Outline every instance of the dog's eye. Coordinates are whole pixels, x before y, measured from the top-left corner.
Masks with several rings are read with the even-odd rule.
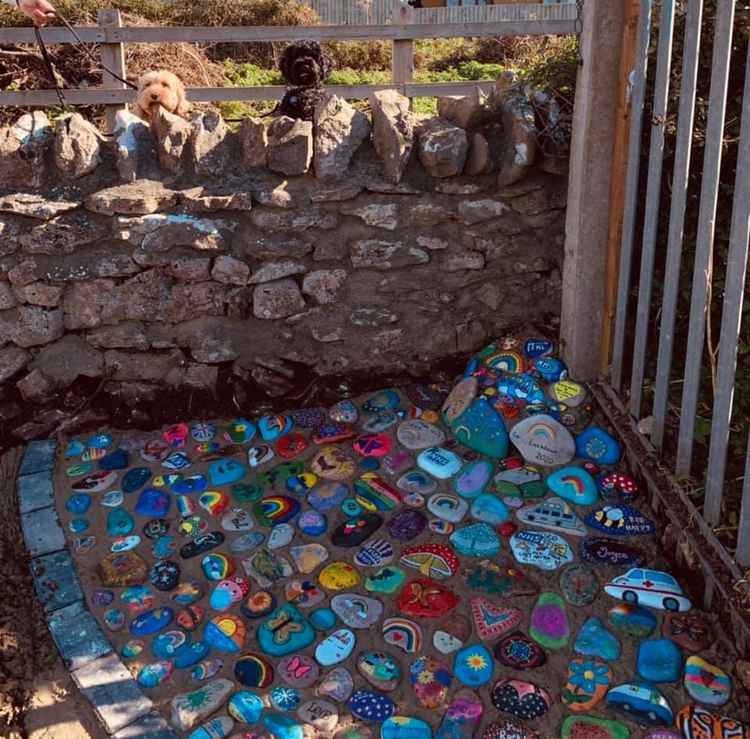
[[[168,88],[169,87],[169,83],[165,81],[162,81],[161,85]]]

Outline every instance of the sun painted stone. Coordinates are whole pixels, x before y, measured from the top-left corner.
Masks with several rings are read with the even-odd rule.
[[[378,567],[388,563],[392,560],[394,553],[393,547],[387,540],[381,539],[374,539],[365,543],[355,556],[355,563],[361,567]]]
[[[589,565],[575,562],[564,569],[560,577],[560,587],[566,601],[572,605],[580,607],[593,603],[599,591],[599,582],[594,569]]]
[[[418,418],[405,421],[399,425],[396,433],[398,441],[406,448],[412,450],[418,450],[441,445],[445,440],[445,434],[438,426],[428,423]]]
[[[544,414],[540,414],[526,418],[514,426],[510,434],[510,440],[528,463],[546,466],[556,466],[568,464],[575,455],[575,443],[568,430],[552,417]]]
[[[483,395],[474,400],[461,414],[449,424],[456,439],[464,446],[490,458],[497,459],[508,456],[509,438],[503,419],[491,405],[488,398]]]
[[[252,620],[260,618],[268,615],[274,611],[276,607],[276,598],[271,592],[260,590],[250,595],[240,607],[240,611],[243,616]]]
[[[636,536],[653,534],[655,530],[655,524],[636,509],[628,506],[603,506],[588,514],[585,520],[586,526],[617,536]]]
[[[458,473],[462,466],[462,461],[454,452],[442,447],[437,446],[426,449],[419,454],[416,461],[419,467],[434,477],[441,480],[448,479]]]
[[[415,717],[401,716],[393,716],[385,721],[381,727],[381,739],[432,739],[432,729],[430,725],[424,721]]]
[[[436,579],[446,579],[451,577],[458,571],[459,563],[458,559],[451,548],[442,544],[424,544],[405,548],[402,552],[400,564],[420,571],[423,575]]]
[[[494,639],[506,633],[514,628],[519,624],[523,614],[519,609],[509,608],[497,605],[481,595],[470,600],[470,607],[475,629],[480,639],[485,640]]]
[[[607,692],[606,701],[607,705],[610,709],[621,712],[625,715],[629,716],[631,721],[658,726],[668,726],[673,723],[674,715],[669,703],[663,694],[650,683],[636,682],[628,682],[613,687]]]
[[[453,490],[459,495],[464,498],[473,499],[483,493],[493,476],[494,469],[492,463],[486,460],[482,459],[470,463],[464,466],[452,482]]]
[[[551,705],[551,698],[545,690],[529,682],[511,679],[502,679],[493,686],[491,693],[491,699],[494,706],[499,710],[523,720],[531,720],[539,718],[547,713]]]
[[[412,654],[417,652],[421,649],[422,641],[422,631],[420,626],[411,620],[398,617],[394,617],[385,620],[382,627],[383,639],[385,643],[397,647],[408,654]]]
[[[691,656],[686,659],[683,686],[692,699],[700,703],[712,706],[722,706],[730,700],[732,692],[732,681],[728,674],[717,666],[710,663],[698,656]]]
[[[575,445],[576,449],[576,455],[584,459],[591,460],[599,464],[606,465],[618,464],[621,457],[621,449],[619,443],[607,432],[597,426],[591,426],[576,437]]]
[[[178,613],[176,618],[176,622],[179,626],[188,631],[193,631],[197,629],[202,622],[204,617],[204,611],[200,606],[190,605],[185,608]]]
[[[558,594],[550,592],[542,592],[538,598],[531,615],[530,637],[547,649],[558,650],[567,645],[570,635],[570,628],[565,607],[565,602]]]
[[[337,509],[350,493],[349,487],[343,483],[336,483],[332,482],[316,486],[308,495],[307,500],[310,505],[317,511],[322,512]]]
[[[290,555],[298,570],[303,574],[310,574],[321,564],[327,560],[329,556],[328,550],[322,544],[313,543],[290,548]]]
[[[620,567],[635,566],[642,566],[647,560],[642,550],[635,546],[618,540],[604,537],[588,537],[581,542],[580,551],[581,557],[588,562]]]
[[[562,739],[629,739],[631,733],[626,726],[618,722],[590,716],[568,716],[562,724],[561,734]]]
[[[426,709],[436,709],[443,705],[447,698],[449,689],[451,685],[453,676],[448,666],[438,660],[428,657],[420,657],[410,666],[409,678],[418,701]]]
[[[172,609],[168,607],[159,607],[145,612],[139,615],[131,621],[129,628],[130,633],[134,636],[145,636],[154,634],[160,631],[170,624],[174,617],[174,613]]]
[[[667,682],[672,683],[678,681],[682,672],[683,655],[679,645],[669,639],[652,639],[641,642],[638,649],[636,664],[638,675],[643,679],[653,683]]]
[[[574,644],[575,653],[590,657],[598,657],[607,661],[613,661],[619,659],[621,652],[621,646],[617,637],[607,630],[598,617],[592,616],[582,625]]]
[[[391,656],[385,653],[376,651],[367,651],[360,653],[356,661],[357,669],[367,682],[377,689],[386,692],[394,691],[401,679],[401,670],[397,661]]]
[[[455,694],[443,717],[435,735],[435,739],[472,739],[484,711],[483,703],[473,691],[461,689]]]
[[[268,548],[272,550],[284,548],[293,540],[295,533],[294,527],[289,524],[284,523],[275,526],[272,530],[268,537],[267,544]]]
[[[459,650],[456,654],[454,661],[453,675],[463,684],[473,688],[479,687],[489,682],[492,676],[494,665],[492,656],[486,647],[482,645],[470,645]]]
[[[514,556],[519,563],[531,565],[543,570],[554,570],[574,560],[574,555],[567,541],[555,533],[523,530],[514,534],[509,541]]]
[[[638,605],[625,603],[619,603],[608,610],[608,619],[613,628],[618,632],[641,639],[648,637],[656,629],[658,622],[656,616],[650,611]]]
[[[397,482],[397,488],[407,493],[425,495],[429,495],[437,489],[437,482],[423,471],[415,469],[402,475]]]
[[[573,504],[586,506],[594,504],[598,497],[597,485],[594,479],[584,468],[568,466],[554,472],[547,477],[546,484],[551,491],[561,498]]]
[[[284,656],[303,650],[313,642],[315,638],[314,631],[303,615],[294,605],[287,603],[274,611],[263,621],[256,634],[259,645],[264,654],[277,657]]]
[[[265,527],[273,527],[291,521],[300,511],[300,502],[288,496],[278,495],[276,496],[268,496],[255,503],[253,507],[253,513],[259,525]]]
[[[711,712],[704,708],[692,704],[682,708],[677,715],[676,724],[682,733],[683,739],[748,739],[750,735],[750,727],[741,723],[735,719]]]
[[[368,629],[379,621],[383,613],[383,604],[376,599],[358,594],[352,593],[347,593],[334,596],[331,600],[331,608],[346,626],[355,629]]]
[[[348,670],[343,667],[337,667],[324,675],[323,678],[316,688],[316,692],[318,696],[326,697],[338,702],[344,702],[348,700],[353,691],[354,685],[352,677]]]
[[[470,514],[473,518],[493,526],[498,526],[508,520],[510,516],[510,511],[500,498],[490,493],[484,493],[473,499],[470,509]]]
[[[253,654],[246,654],[241,656],[236,660],[234,668],[234,674],[239,683],[246,687],[263,689],[271,685],[274,679],[274,669],[270,662],[261,655]]]
[[[206,624],[204,632],[204,639],[210,646],[218,651],[234,654],[240,652],[244,644],[247,632],[244,622],[237,616],[230,614],[224,614],[213,618]]]
[[[360,581],[360,577],[357,571],[351,564],[345,562],[337,561],[329,564],[318,574],[318,580],[321,585],[327,589],[335,591],[352,589],[358,585]]]
[[[427,519],[424,514],[417,510],[413,509],[407,509],[395,514],[389,521],[387,527],[389,534],[395,539],[402,542],[407,542],[412,540],[422,533],[427,525]]]
[[[399,611],[409,617],[439,618],[454,609],[459,601],[458,596],[451,590],[428,578],[410,581],[406,584],[399,595],[398,602]]]
[[[171,702],[170,724],[180,731],[188,731],[202,720],[216,711],[225,701],[234,688],[233,684],[230,680],[222,679],[216,679],[193,691],[176,695]]]
[[[356,644],[356,636],[350,629],[339,629],[328,636],[316,645],[314,654],[317,662],[321,665],[326,667],[341,663],[347,659],[352,652]]]
[[[494,648],[494,657],[502,664],[513,669],[520,670],[533,669],[546,663],[546,655],[539,645],[523,633],[516,631],[505,636],[498,641]]]
[[[476,523],[459,529],[453,532],[450,537],[450,542],[459,553],[465,556],[476,557],[494,557],[500,550],[500,540],[492,527],[486,523]]]
[[[713,634],[711,626],[704,616],[696,612],[688,613],[666,613],[662,622],[662,635],[674,641],[688,652],[699,652],[707,648],[713,642]]]
[[[160,685],[172,675],[174,668],[171,661],[161,661],[145,665],[138,671],[136,679],[138,684],[142,687],[149,689],[157,688]]]
[[[402,569],[392,566],[387,566],[381,568],[373,574],[367,577],[364,584],[367,591],[385,594],[392,594],[398,591],[403,584],[406,578],[406,574]]]
[[[315,630],[323,632],[331,630],[335,626],[337,617],[335,613],[329,608],[326,607],[313,610],[309,615],[309,621]]]
[[[465,574],[467,585],[473,590],[503,597],[512,597],[538,595],[539,589],[538,585],[526,575],[510,561],[503,558],[497,561],[484,560],[468,569]]]

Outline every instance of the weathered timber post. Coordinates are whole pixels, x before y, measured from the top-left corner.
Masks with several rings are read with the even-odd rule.
[[[392,62],[392,80],[400,92],[404,93],[403,85],[413,82],[414,76],[414,42],[410,39],[393,41]],[[406,0],[393,0],[392,22],[394,26],[411,24],[415,22],[415,11],[413,7],[407,4]]]
[[[124,47],[123,43],[103,43],[101,47],[102,62],[105,68],[103,72],[102,89],[125,89],[126,85],[119,81],[108,72],[107,68],[126,80],[126,71]],[[119,10],[115,9],[98,10],[97,20],[100,27],[122,27],[122,22]],[[117,112],[126,108],[125,104],[109,104],[105,106],[106,124],[107,133],[111,133],[114,131]]]

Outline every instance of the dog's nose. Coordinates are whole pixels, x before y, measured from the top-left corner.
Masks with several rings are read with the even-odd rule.
[[[159,97],[158,93],[151,93],[151,99],[155,101],[159,99]]]

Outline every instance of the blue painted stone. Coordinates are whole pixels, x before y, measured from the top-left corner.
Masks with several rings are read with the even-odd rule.
[[[113,490],[102,496],[99,501],[102,506],[109,507],[119,507],[124,501],[124,493],[120,490]]]
[[[461,496],[468,499],[474,499],[486,490],[485,489],[492,478],[494,470],[492,465],[489,461],[481,459],[464,466],[459,473],[453,480],[453,488],[456,493]]]
[[[374,471],[380,469],[380,462],[377,458],[373,457],[365,457],[359,461],[359,467],[364,471]]]
[[[119,470],[127,468],[129,460],[128,452],[122,449],[119,449],[105,456],[98,461],[98,465],[100,469],[110,471],[115,470]]]
[[[234,721],[227,716],[215,716],[189,734],[187,739],[222,739],[228,736],[234,725]]]
[[[139,612],[144,610],[149,606],[146,604],[153,604],[154,599],[150,589],[144,585],[136,585],[127,587],[123,590],[120,597],[123,603],[130,608]]]
[[[140,493],[135,508],[135,512],[142,516],[150,518],[164,518],[170,509],[171,499],[169,493],[155,488],[147,488]]]
[[[367,399],[362,406],[362,410],[367,413],[379,413],[390,410],[395,410],[401,404],[401,399],[398,393],[391,389],[387,389],[381,391]]]
[[[124,476],[122,480],[122,489],[124,493],[131,493],[136,491],[139,489],[151,478],[152,474],[150,469],[145,467],[136,467],[129,470]]]
[[[419,467],[433,476],[438,479],[447,479],[458,473],[462,465],[460,458],[453,452],[447,449],[440,447],[431,447],[421,452],[417,458],[417,463]]]
[[[297,708],[301,702],[301,697],[299,692],[294,688],[278,686],[270,691],[270,699],[272,706],[278,710],[286,712],[291,711]]]
[[[493,657],[484,645],[474,644],[463,648],[456,653],[453,673],[460,682],[472,688],[477,688],[489,682],[492,677],[494,666]]]
[[[175,537],[170,535],[165,535],[160,537],[155,542],[152,548],[153,555],[158,559],[165,559],[171,556],[175,553],[177,546],[177,542]]]
[[[192,466],[192,463],[187,453],[183,451],[178,451],[170,454],[167,458],[162,461],[162,466],[169,470],[176,471],[185,470]]]
[[[172,609],[168,607],[159,607],[145,612],[139,615],[131,621],[129,628],[130,633],[135,636],[144,636],[154,634],[163,629],[171,623],[174,617],[174,613]]]
[[[185,669],[196,664],[205,658],[210,653],[210,645],[205,641],[202,640],[183,645],[175,652],[172,659],[175,668],[180,669]]]
[[[525,373],[520,375],[514,375],[506,374],[498,381],[496,386],[499,394],[507,397],[514,401],[519,400],[523,401],[528,404],[544,404],[546,399],[544,391],[537,381],[530,375]]]
[[[124,508],[114,508],[108,513],[106,521],[107,533],[110,536],[122,536],[130,534],[134,530],[135,524],[132,516]]]
[[[157,659],[164,660],[169,660],[173,658],[178,649],[190,643],[191,638],[186,632],[176,629],[159,634],[152,640],[152,650]]]
[[[209,466],[208,472],[211,485],[218,486],[236,483],[244,477],[246,473],[246,467],[241,463],[231,458],[227,458],[212,462]]]
[[[140,686],[148,689],[152,689],[157,687],[170,677],[173,671],[173,667],[171,663],[167,661],[160,661],[160,662],[148,664],[140,669],[137,676],[137,682]]]
[[[395,425],[399,420],[399,416],[395,413],[391,411],[384,411],[379,413],[373,414],[363,418],[361,426],[363,433],[380,433]]]
[[[551,341],[544,339],[529,339],[524,344],[524,354],[531,360],[547,356],[552,353],[554,346]]]
[[[639,605],[623,603],[617,603],[608,611],[608,620],[617,631],[639,638],[645,638],[655,630],[658,624],[656,616],[649,610]]]
[[[249,691],[243,690],[234,694],[229,701],[227,709],[230,715],[237,721],[249,724],[253,724],[259,721],[264,711],[264,704],[262,699],[257,695]]]
[[[316,630],[321,631],[327,631],[331,629],[335,626],[337,618],[336,615],[332,609],[324,607],[314,610],[309,616],[309,621]]]
[[[68,459],[79,457],[84,452],[85,448],[84,444],[79,440],[71,440],[68,444],[64,453],[65,458]]]
[[[451,430],[458,441],[466,447],[486,456],[496,459],[504,458],[508,455],[509,443],[509,437],[502,417],[492,406],[486,396],[482,395],[474,400],[465,411],[451,423]]]
[[[288,603],[275,610],[268,616],[257,630],[256,637],[261,650],[267,655],[279,657],[303,650],[315,640],[315,632],[301,612],[294,606]],[[289,628],[280,629],[278,624],[289,624]]]
[[[655,530],[655,524],[636,509],[628,506],[603,506],[593,511],[587,515],[584,522],[589,527],[617,536],[636,536],[653,534]]]
[[[344,515],[348,517],[356,517],[363,512],[363,508],[355,498],[348,498],[341,504],[341,510]]]
[[[571,503],[585,506],[594,504],[598,498],[598,492],[595,480],[587,471],[580,467],[569,466],[558,470],[549,475],[546,481],[547,487],[559,497]]]
[[[609,433],[598,427],[592,426],[576,437],[576,455],[584,459],[593,461],[599,464],[606,465],[618,464],[621,457],[621,449],[619,444]]]
[[[312,537],[320,536],[326,532],[327,528],[327,519],[322,513],[313,510],[311,511],[306,511],[298,518],[297,525],[302,533]]]
[[[154,564],[149,573],[149,579],[152,585],[157,589],[163,592],[168,592],[176,588],[179,582],[180,574],[180,568],[178,564],[169,560],[159,560]]]
[[[494,495],[489,493],[483,493],[474,500],[470,508],[470,514],[473,518],[493,526],[498,526],[507,521],[510,517],[510,512],[507,506],[501,499]]]
[[[607,630],[598,617],[590,617],[581,628],[574,644],[574,651],[585,656],[598,657],[608,661],[619,659],[621,652],[621,646],[617,637]]]
[[[381,739],[432,739],[432,729],[429,724],[422,720],[414,717],[408,717],[400,716],[387,719],[381,726]]]
[[[315,659],[323,666],[331,666],[344,661],[352,652],[356,644],[356,637],[353,631],[349,629],[339,629],[317,644],[315,650]]]
[[[553,383],[563,379],[567,376],[567,369],[564,363],[559,359],[551,357],[541,357],[533,360],[533,367],[542,377],[547,383]]]
[[[315,487],[308,495],[308,503],[315,509],[322,512],[338,508],[350,493],[349,487],[345,483],[329,482]]]
[[[192,438],[199,443],[208,442],[215,438],[217,432],[217,428],[214,424],[206,422],[196,422],[191,426],[190,431]]]
[[[271,712],[266,712],[263,716],[262,721],[263,725],[272,735],[276,739],[303,739],[304,735],[304,731],[303,726],[292,718],[279,713]]]
[[[382,722],[390,718],[395,713],[395,703],[387,696],[373,691],[363,690],[357,690],[352,695],[347,704],[353,716],[358,719],[365,721]]]
[[[72,513],[81,515],[86,513],[90,507],[92,500],[91,496],[86,493],[78,493],[70,496],[65,504],[65,509]]]
[[[71,532],[78,534],[85,532],[90,526],[90,522],[85,518],[75,518],[70,521],[68,525]]]
[[[258,427],[264,441],[269,442],[274,442],[291,431],[293,425],[293,421],[289,416],[281,415],[266,415],[259,418]]]
[[[494,529],[486,523],[476,523],[456,530],[450,537],[450,542],[459,554],[466,556],[483,558],[495,556],[501,549],[500,540]]]
[[[172,491],[177,494],[187,494],[204,492],[208,486],[208,482],[205,476],[200,474],[182,478],[181,478],[172,485]]]
[[[643,679],[653,683],[670,682],[677,682],[680,678],[682,673],[683,653],[679,645],[669,639],[653,639],[641,642],[638,649],[636,666],[639,676]]]
[[[613,710],[620,711],[632,721],[659,726],[671,726],[674,720],[674,714],[668,701],[662,693],[651,684],[633,681],[615,686],[609,689],[606,696],[607,706]]]

